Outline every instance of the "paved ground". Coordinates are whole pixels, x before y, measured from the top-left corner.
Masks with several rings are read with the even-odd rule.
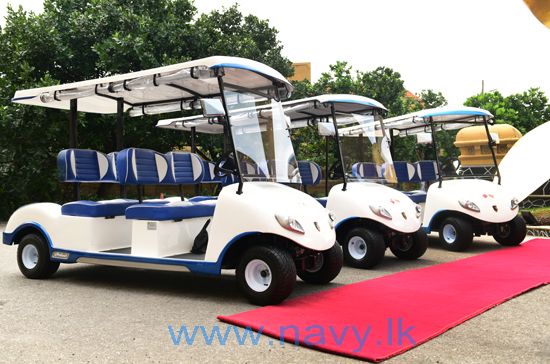
[[[223,332],[227,326],[216,321],[216,315],[236,313],[253,308],[237,292],[233,276],[229,274],[219,278],[200,277],[183,273],[172,273],[81,265],[63,266],[52,279],[41,281],[26,280],[18,271],[15,256],[16,248],[0,245],[0,362],[23,363],[72,361],[70,362],[139,362],[262,363],[343,362],[352,360],[287,344],[269,346],[266,337],[257,345],[240,346],[233,339],[224,346],[214,344],[209,347],[201,340],[191,346],[173,346],[168,329],[168,324],[178,328],[182,325],[202,325],[209,329],[218,324]],[[504,363],[550,363],[550,285],[532,291],[505,303],[386,363]],[[422,260],[415,262],[398,261],[388,253],[386,261],[375,272],[345,268],[331,287],[351,283],[417,267],[432,265],[500,248],[496,243],[477,242],[469,253],[451,253],[437,248],[437,244],[432,240],[431,247]],[[303,295],[320,288],[304,284],[299,280],[293,296]]]

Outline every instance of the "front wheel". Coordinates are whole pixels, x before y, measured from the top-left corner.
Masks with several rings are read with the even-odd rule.
[[[314,284],[326,284],[333,280],[340,272],[343,264],[343,256],[342,249],[338,243],[336,243],[329,249],[312,256],[311,262],[305,261],[298,265],[297,270],[297,274],[303,281]]]
[[[515,218],[510,221],[506,223],[496,225],[496,230],[492,237],[499,243],[504,246],[516,246],[520,244],[524,239],[527,233],[526,223],[520,216],[516,216]]]
[[[428,247],[428,241],[426,232],[422,228],[417,231],[411,234],[402,234],[396,237],[392,242],[390,246],[390,250],[397,258],[407,260],[414,260],[420,258],[426,251]]]
[[[345,262],[352,267],[367,269],[373,268],[381,262],[384,257],[386,245],[381,234],[377,231],[361,227],[353,228],[348,234],[342,245],[343,249]]]
[[[291,255],[286,251],[280,248],[273,246],[261,246],[254,246],[246,250],[242,256],[236,269],[236,276],[239,287],[250,302],[257,305],[265,305],[276,304],[281,302],[290,295],[294,287],[296,279],[296,267]]]
[[[17,251],[17,260],[20,271],[26,277],[32,279],[38,279],[47,278],[54,274],[59,269],[59,262],[54,262],[49,259],[49,249],[45,240],[41,236],[34,234],[29,234],[24,236],[19,243]]]
[[[444,219],[439,229],[439,238],[442,245],[445,249],[453,251],[463,251],[469,248],[473,241],[473,230],[471,224],[467,221],[458,217],[449,217]]]

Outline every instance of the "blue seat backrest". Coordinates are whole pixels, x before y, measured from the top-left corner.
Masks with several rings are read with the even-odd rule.
[[[432,160],[425,160],[423,161],[415,162],[418,175],[420,181],[424,181],[426,182],[433,181],[437,180],[437,169],[436,162]]]
[[[121,184],[138,185],[148,185],[170,183],[168,172],[168,163],[164,155],[155,151],[147,149],[132,148],[128,148],[117,153],[116,158],[116,162],[118,179]]]
[[[201,183],[204,174],[203,169],[203,161],[199,156],[193,153],[183,152],[171,152],[164,154],[168,162],[168,180],[170,183],[181,184],[197,184]]]
[[[301,177],[302,185],[316,185],[320,183],[322,176],[321,171],[321,167],[317,163],[310,161],[298,161],[298,166]]]
[[[201,183],[220,183],[222,182],[222,178],[215,175],[214,173],[215,165],[214,163],[209,161],[204,160],[202,161],[203,165],[203,175]]]
[[[362,178],[367,179],[372,178],[376,178],[380,177],[380,172],[377,165],[372,162],[359,162],[352,165],[352,175],[357,178]]]
[[[395,161],[394,166],[398,182],[419,182],[420,180],[417,173],[417,170],[413,164],[407,162],[399,161]]]
[[[118,181],[118,176],[116,162],[116,157],[118,153],[119,152],[112,152],[108,154],[107,153],[107,157],[109,164],[110,167],[115,180]]]
[[[57,157],[58,171],[60,181],[69,182],[117,182],[112,168],[106,155],[98,151],[83,149],[68,149],[60,151]]]

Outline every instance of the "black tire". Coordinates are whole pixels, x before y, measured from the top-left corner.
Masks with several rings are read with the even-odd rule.
[[[520,244],[524,239],[527,233],[526,224],[522,217],[518,216],[506,223],[497,225],[495,233],[493,234],[493,238],[500,244],[504,246],[516,246]]]
[[[17,263],[22,274],[29,279],[40,279],[47,278],[54,274],[58,269],[60,263],[51,261],[49,255],[49,248],[42,236],[35,234],[29,234],[24,236],[18,244],[17,255]],[[32,255],[33,258],[29,261],[28,254]]]
[[[344,256],[344,261],[349,265],[353,267],[367,269],[373,268],[381,262],[384,257],[386,246],[382,235],[377,231],[361,227],[358,227],[351,230],[347,235],[344,242],[342,244]]]
[[[428,240],[426,232],[422,228],[417,231],[411,234],[402,234],[396,237],[392,242],[390,246],[390,249],[395,256],[400,259],[407,260],[414,260],[419,258],[424,255],[428,247]]]
[[[281,302],[288,297],[293,290],[296,280],[296,267],[293,259],[290,253],[276,246],[264,245],[249,247],[243,254],[236,268],[236,275],[238,286],[250,302],[257,305],[267,305],[276,304]],[[261,279],[270,277],[269,283],[263,283],[267,288],[263,290]],[[253,268],[259,264],[259,270]],[[259,274],[252,274],[256,271]],[[254,286],[254,281],[256,284],[256,289]],[[248,274],[249,280],[246,279]]]
[[[439,238],[442,246],[446,249],[452,251],[463,251],[469,248],[473,241],[473,230],[471,225],[467,220],[457,217],[449,217],[444,219],[439,228]]]
[[[297,274],[303,281],[314,284],[326,284],[332,281],[340,272],[343,265],[343,255],[341,246],[337,242],[331,248],[320,253],[318,267],[304,268],[301,264],[297,264]]]

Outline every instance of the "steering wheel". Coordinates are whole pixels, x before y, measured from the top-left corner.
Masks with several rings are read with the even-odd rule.
[[[340,161],[336,161],[330,166],[328,174],[330,179],[339,179],[343,178],[344,174],[343,168],[341,163]]]
[[[219,177],[223,177],[229,175],[238,175],[237,167],[235,159],[233,152],[228,152],[223,155],[217,162],[214,169],[214,174]]]

